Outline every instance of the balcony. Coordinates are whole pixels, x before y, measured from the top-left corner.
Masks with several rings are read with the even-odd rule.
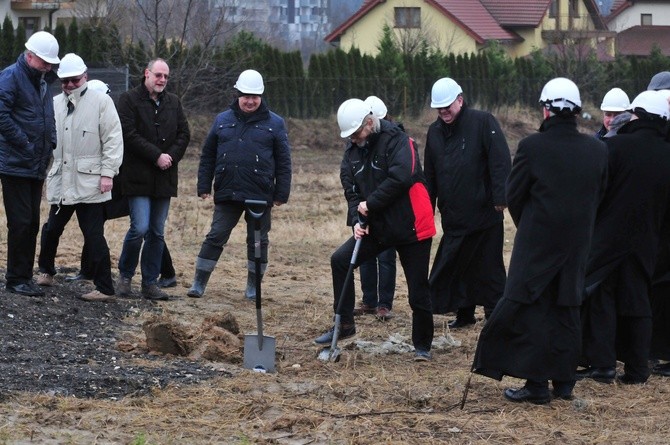
[[[46,10],[53,11],[61,9],[72,9],[74,6],[74,0],[70,1],[53,1],[49,2],[47,1],[15,0],[11,0],[11,9],[24,11],[31,10]]]

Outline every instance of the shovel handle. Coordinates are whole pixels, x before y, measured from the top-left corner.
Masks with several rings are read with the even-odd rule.
[[[267,201],[263,200],[253,200],[249,199],[244,201],[246,206],[247,211],[254,219],[259,220],[264,214],[266,210],[268,205]]]

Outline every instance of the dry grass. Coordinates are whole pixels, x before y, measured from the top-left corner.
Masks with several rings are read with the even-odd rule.
[[[264,283],[265,334],[277,337],[277,374],[257,374],[230,362],[201,363],[221,370],[221,377],[193,386],[170,386],[145,397],[129,397],[119,401],[87,400],[27,393],[15,394],[0,404],[0,444],[281,444],[659,444],[668,443],[670,402],[667,380],[653,376],[646,385],[632,387],[579,381],[574,402],[556,401],[547,406],[518,405],[505,402],[500,395],[504,387],[520,384],[513,379],[498,382],[473,375],[465,403],[464,394],[481,321],[471,328],[451,334],[463,342],[460,347],[436,352],[432,363],[414,364],[406,354],[375,356],[357,351],[351,343],[341,342],[343,353],[340,363],[323,363],[316,359],[318,349],[310,341],[331,323],[332,303],[329,255],[350,233],[344,225],[344,204],[338,176],[341,143],[331,122],[290,122],[294,161],[293,190],[290,203],[274,210],[270,269]],[[243,333],[255,332],[255,310],[242,297],[246,270],[245,235],[241,224],[235,231],[214,274],[204,299],[181,298],[161,304],[163,314],[195,329],[208,317],[230,311],[236,318]],[[179,284],[175,294],[183,297],[190,283],[195,257],[210,223],[212,204],[195,198],[196,146],[181,166],[180,198],[173,200],[166,237],[174,257]],[[410,335],[410,314],[404,277],[400,273],[394,310],[398,316],[385,324],[368,317],[358,321],[359,338],[378,342],[395,333]],[[66,229],[56,262],[61,266],[76,267],[82,241],[75,222]],[[128,222],[120,220],[107,223],[106,230],[115,263]],[[133,343],[143,343],[142,323],[149,318],[148,314],[131,319],[121,339]],[[525,117],[504,122],[504,127],[514,134],[530,133],[538,124]],[[429,117],[422,121],[407,124],[408,130],[422,139]],[[445,334],[447,317],[436,315],[436,335]],[[506,255],[510,252],[515,229],[506,225]],[[120,364],[147,360],[122,353]],[[0,246],[0,263],[6,262],[4,242]]]

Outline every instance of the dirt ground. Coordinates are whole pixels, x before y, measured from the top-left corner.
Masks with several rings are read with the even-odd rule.
[[[432,362],[414,364],[411,352],[380,354],[363,347],[411,336],[406,284],[399,271],[393,319],[383,323],[370,316],[359,318],[357,341],[341,341],[342,357],[338,363],[319,362],[313,339],[331,325],[332,301],[329,255],[350,234],[344,224],[345,207],[338,176],[342,144],[332,121],[290,121],[294,166],[293,187],[289,204],[273,210],[270,266],[263,282],[265,335],[276,337],[276,373],[260,373],[242,368],[244,336],[256,332],[255,306],[242,297],[247,272],[243,225],[235,230],[202,300],[187,298],[196,255],[210,222],[213,204],[195,198],[197,154],[205,123],[193,122],[196,135],[188,156],[180,165],[180,197],[173,200],[166,235],[178,273],[178,286],[169,290],[171,301],[154,303],[140,299],[138,278],[133,284],[137,295],[110,303],[84,303],[74,297],[92,287],[91,283],[69,284],[62,279],[77,270],[82,241],[75,221],[70,224],[59,247],[57,284],[42,298],[23,297],[0,290],[0,444],[339,444],[666,444],[670,435],[670,381],[654,376],[644,385],[631,387],[579,381],[574,401],[553,401],[545,407],[504,402],[501,390],[521,382],[506,378],[502,383],[469,374],[471,361],[483,320],[469,328],[448,332],[449,316],[435,316],[437,338],[452,340],[435,348]],[[540,117],[510,110],[499,115],[513,151],[518,140],[538,127]],[[117,261],[128,220],[113,220],[105,226],[114,265]],[[421,146],[430,115],[405,125]],[[507,217],[505,254],[508,259],[515,233]],[[0,268],[6,265],[6,230],[0,230]]]

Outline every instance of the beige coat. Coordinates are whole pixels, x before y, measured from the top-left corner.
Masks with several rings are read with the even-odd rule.
[[[54,105],[57,136],[57,142],[52,166],[47,176],[47,199],[49,204],[73,205],[80,203],[99,203],[111,200],[111,192],[100,193],[100,176],[113,177],[117,175],[123,158],[123,137],[120,121],[113,100],[106,94],[89,89],[86,83],[67,96],[64,92],[54,97]],[[68,102],[74,103],[74,111],[68,114]]]

